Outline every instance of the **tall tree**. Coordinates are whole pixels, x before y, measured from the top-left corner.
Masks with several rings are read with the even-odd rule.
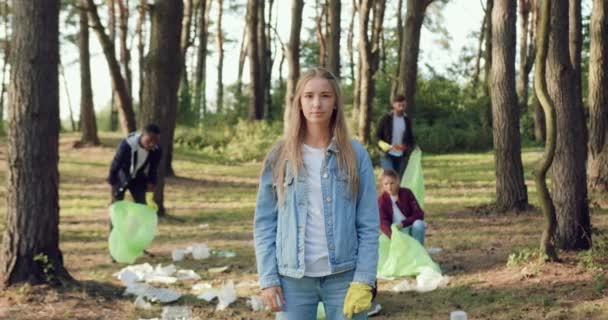
[[[80,28],[79,43],[81,86],[80,113],[81,143],[87,145],[99,145],[100,143],[97,132],[97,127],[93,100],[93,96],[91,80],[90,55],[89,46],[89,32],[87,0],[79,0],[79,6]]]
[[[138,63],[139,74],[138,79],[139,90],[138,94],[139,108],[140,112],[141,110],[143,98],[143,94],[144,70],[143,70],[145,51],[145,29],[147,6],[147,0],[140,0],[140,3],[138,7],[138,18],[137,25],[135,31],[137,35]]]
[[[5,1],[2,10],[2,21],[5,38],[3,50],[2,75],[0,86],[0,133],[4,133],[4,111],[6,87],[6,77],[8,62],[9,60],[10,44],[8,40],[10,36],[10,32],[9,27],[10,27],[9,12],[9,2]]]
[[[161,147],[164,151],[159,165],[158,180],[154,194],[154,198],[159,207],[159,215],[165,215],[164,196],[165,177],[167,173],[170,152],[173,141],[176,118],[179,82],[182,63],[180,45],[181,25],[183,14],[183,2],[178,0],[155,0],[152,11],[151,21],[150,46],[145,65],[145,76],[142,114],[140,124],[155,123],[161,127]]]
[[[354,52],[353,48],[354,30],[354,26],[355,18],[357,10],[357,0],[352,0],[351,18],[348,29],[347,40],[347,48],[349,59],[350,77],[351,83],[355,83],[356,80],[355,75],[355,71]],[[401,1],[403,0],[398,0]]]
[[[341,0],[328,0],[328,18],[330,29],[327,35],[327,45],[328,60],[327,67],[336,77],[340,78],[340,38],[341,28],[340,24],[341,18]]]
[[[28,1],[13,1],[13,28],[11,46],[17,54],[11,55],[11,78],[9,92],[9,125],[7,161],[8,165],[6,215],[6,224],[0,254],[0,286],[7,286],[23,282],[36,284],[47,282],[60,283],[73,280],[63,265],[63,258],[59,246],[59,214],[58,191],[59,180],[58,163],[59,117],[59,0],[32,0]]]
[[[315,14],[316,12],[315,21],[315,33],[319,47],[319,66],[326,67],[327,63],[327,41],[325,32],[323,30],[323,22],[327,15],[327,6],[324,0],[322,3],[321,0],[315,0]]]
[[[264,98],[263,85],[260,80],[260,75],[262,66],[259,65],[260,58],[258,28],[258,20],[259,16],[257,7],[258,5],[257,1],[253,0],[248,0],[247,11],[247,25],[249,38],[248,39],[248,52],[250,76],[250,87],[249,85],[250,95],[249,118],[251,120],[261,120],[264,116]]]
[[[196,118],[197,122],[202,114],[203,115],[207,112],[206,93],[206,65],[207,51],[208,33],[209,19],[211,7],[211,0],[201,0],[198,25],[198,46],[195,86],[194,105]]]
[[[109,38],[112,44],[113,48],[115,48],[116,42],[116,0],[106,0],[107,5],[108,9],[108,30]],[[120,98],[117,93],[116,86],[114,82],[112,82],[112,94],[110,102],[110,127],[111,131],[117,130],[118,126],[119,111],[117,110],[120,108],[117,104],[116,100],[120,101]],[[114,55],[117,54],[113,50]]]
[[[371,119],[374,91],[374,75],[378,69],[380,56],[380,41],[386,1],[382,0],[377,1],[361,0],[359,4],[359,51],[360,59],[359,92],[359,137],[362,143],[369,143],[371,130]],[[371,40],[368,35],[368,31],[370,24],[370,13],[373,13]]]
[[[131,59],[130,50],[127,43],[129,31],[128,19],[129,17],[129,4],[128,0],[117,0],[119,11],[119,27],[120,61],[122,65],[124,77],[126,84],[129,97],[132,101],[132,82]]]
[[[270,35],[268,31],[265,14],[266,10],[265,1],[258,1],[256,5],[257,13],[257,42],[258,48],[257,52],[258,56],[258,71],[255,75],[258,77],[257,81],[260,85],[262,104],[263,108],[262,113],[262,118],[267,118],[270,114],[270,78],[271,56],[269,38],[270,40]]]
[[[223,63],[224,57],[223,40],[222,25],[223,5],[222,0],[217,0],[217,14],[216,27],[217,25],[216,41],[218,58],[217,71],[217,93],[216,112],[223,112]]]
[[[549,94],[555,105],[556,113],[556,148],[555,157],[552,167],[552,191],[555,204],[558,225],[556,239],[559,248],[566,250],[586,249],[590,247],[591,241],[591,233],[586,183],[586,132],[583,110],[577,95],[574,71],[569,52],[569,7],[567,1],[554,1],[551,5],[551,23],[547,64],[547,80]]]
[[[399,75],[397,81],[397,93],[405,96],[406,100],[410,107],[414,107],[415,103],[414,99],[415,95],[417,74],[417,69],[419,49],[421,29],[424,20],[426,9],[433,0],[407,0],[407,8],[400,55],[400,64]]]
[[[89,17],[92,24],[92,28],[96,31],[104,52],[110,72],[111,78],[120,101],[119,108],[121,126],[124,133],[132,132],[136,130],[135,116],[132,103],[126,82],[121,72],[120,65],[116,58],[114,46],[110,38],[106,33],[99,16],[95,4],[93,0],[87,0],[89,11]]]
[[[287,124],[290,114],[292,104],[295,93],[295,88],[300,72],[300,58],[299,54],[300,48],[300,37],[302,22],[302,16],[304,1],[302,0],[292,0],[291,13],[291,17],[290,36],[289,41],[285,47],[286,56],[288,65],[288,73],[285,96],[284,117],[284,124]]]
[[[247,56],[248,40],[247,28],[243,28],[243,30],[240,47],[239,52],[238,68],[237,75],[237,89],[236,87],[237,96],[242,96],[242,80],[244,69],[245,61]]]
[[[529,35],[531,11],[533,4],[533,0],[518,0],[519,5],[518,5],[520,33],[519,34],[519,72],[516,85],[520,112],[524,112],[527,111],[529,83],[529,72],[530,74],[533,59],[529,53]]]
[[[570,59],[573,71],[573,76],[572,80],[574,84],[575,99],[578,106],[582,110],[583,105],[582,98],[582,73],[581,69],[582,57],[582,25],[581,0],[569,0],[569,45]]]
[[[542,8],[539,13],[539,31],[537,35],[538,48],[536,54],[536,67],[534,79],[535,83],[534,87],[540,103],[546,115],[546,119],[547,137],[543,156],[539,162],[535,174],[535,181],[538,192],[538,199],[545,218],[545,225],[542,234],[540,248],[542,253],[550,260],[557,260],[557,253],[555,249],[555,236],[557,225],[556,210],[548,188],[546,179],[547,173],[553,162],[556,149],[556,116],[555,107],[547,89],[546,68],[548,51],[551,5],[551,0],[539,0],[542,4]]]
[[[589,142],[588,183],[594,200],[603,200],[600,205],[606,207],[608,196],[608,93],[606,89],[608,85],[608,64],[606,64],[608,57],[608,3],[604,0],[594,0],[590,28],[591,46],[589,62],[589,91],[588,95],[590,119]]]
[[[528,205],[527,190],[524,182],[519,127],[519,110],[515,87],[515,65],[516,3],[511,0],[495,0],[492,12],[492,40],[491,93],[493,122],[493,137],[495,153],[496,195],[497,209],[502,210],[524,210]]]

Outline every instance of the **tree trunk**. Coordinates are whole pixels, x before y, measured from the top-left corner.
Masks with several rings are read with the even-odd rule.
[[[122,129],[125,134],[136,130],[135,115],[133,110],[132,101],[129,94],[125,79],[123,77],[120,70],[120,66],[116,58],[115,53],[114,46],[110,38],[105,32],[93,0],[87,0],[89,11],[89,17],[92,23],[92,27],[96,32],[103,49],[108,65],[113,83],[116,89],[120,102],[119,114]]]
[[[82,7],[79,9],[80,25],[79,50],[80,56],[81,89],[80,110],[80,118],[81,138],[80,142],[85,145],[99,145],[100,143],[97,133],[97,127],[93,99],[90,64],[89,39],[89,31],[87,2],[84,0],[80,0],[79,5]]]
[[[245,62],[247,55],[247,50],[248,46],[247,41],[248,41],[247,26],[243,30],[240,47],[239,54],[237,81],[237,87],[236,91],[239,98],[242,94],[242,80],[244,69]]]
[[[354,84],[356,80],[355,75],[354,51],[353,49],[354,27],[354,23],[357,10],[357,5],[356,0],[352,0],[352,6],[351,19],[349,25],[347,37],[347,49],[349,58],[350,78],[352,83]]]
[[[315,10],[316,14],[315,21],[315,25],[316,27],[315,32],[318,44],[319,44],[319,66],[326,67],[327,63],[327,45],[326,38],[323,31],[323,20],[326,16],[327,12],[327,7],[325,3],[326,2],[320,3],[320,0],[315,0]]]
[[[484,39],[485,41],[486,29],[487,19],[485,15],[491,14],[486,12],[483,20],[481,24],[481,28],[480,33],[478,39],[478,45],[477,52],[475,60],[475,65],[473,77],[472,84],[471,92],[473,97],[477,97],[477,90],[481,69],[481,59],[483,55],[484,50],[483,49]]]
[[[180,46],[181,25],[183,14],[182,1],[170,0],[155,0],[151,20],[150,46],[145,65],[144,100],[140,124],[157,123],[161,129],[161,139],[160,144],[163,154],[158,170],[158,181],[155,191],[154,198],[159,207],[159,215],[164,215],[166,211],[164,205],[164,194],[165,178],[172,146],[176,119],[177,103],[177,98],[182,62]]]
[[[528,55],[529,48],[528,47],[529,25],[531,5],[531,0],[519,0],[519,22],[520,26],[519,35],[519,72],[517,80],[517,96],[519,100],[519,109],[522,114],[527,109],[528,99],[529,75],[528,66],[531,59]]]
[[[536,68],[534,77],[536,94],[543,109],[546,115],[547,139],[543,156],[539,162],[535,175],[535,181],[537,189],[539,202],[545,218],[545,224],[541,239],[540,250],[549,260],[553,261],[557,260],[557,253],[555,249],[555,235],[557,224],[555,207],[548,188],[546,179],[547,173],[553,162],[556,149],[556,135],[555,106],[549,95],[546,78],[546,64],[549,38],[550,16],[550,6],[551,2],[548,0],[538,0],[542,2],[542,9],[539,15],[540,19],[538,37],[538,50],[536,54]]]
[[[139,106],[139,112],[142,108],[143,95],[144,71],[144,61],[145,39],[145,26],[146,16],[147,0],[141,0],[138,9],[138,20],[136,29],[136,33],[138,38],[138,42],[137,46],[138,50],[138,58],[139,80],[138,78],[139,88],[138,98]]]
[[[327,66],[330,71],[338,78],[340,78],[340,38],[341,28],[340,24],[341,18],[341,4],[339,0],[328,0],[328,18],[330,29],[327,35],[328,51],[328,61]]]
[[[569,0],[569,43],[570,59],[573,71],[573,78],[570,80],[574,83],[575,89],[575,100],[578,105],[578,108],[583,108],[582,95],[582,76],[581,65],[582,57],[581,59],[582,51],[582,27],[581,4],[581,0]]]
[[[191,125],[192,115],[192,108],[193,108],[191,96],[191,90],[188,77],[188,69],[187,64],[188,50],[191,44],[191,35],[190,31],[192,26],[192,18],[194,9],[193,0],[185,0],[180,43],[180,48],[182,60],[182,64],[181,69],[182,69],[179,89],[178,104],[178,117],[179,121],[185,120],[183,121]]]
[[[485,40],[485,53],[484,57],[485,61],[484,66],[484,96],[490,97],[490,77],[492,61],[492,13],[494,4],[494,0],[486,0],[486,24],[485,33],[486,31]],[[488,103],[486,108],[482,109],[481,120],[482,130],[486,130],[492,127],[492,107],[491,103],[492,102]]]
[[[6,86],[6,76],[9,57],[10,48],[10,44],[5,40],[5,45],[3,49],[3,54],[2,77],[0,85],[0,134],[4,132],[4,118]],[[9,12],[9,2],[5,0],[2,12],[3,24],[4,30],[4,34],[7,39],[10,37],[10,33],[9,29],[10,25]]]
[[[397,94],[403,94],[405,97],[411,112],[415,107],[415,103],[414,99],[416,90],[417,68],[420,40],[421,29],[425,14],[426,9],[432,0],[408,0],[405,22],[402,41],[402,49],[400,53],[400,64],[399,75],[397,83]]]
[[[527,189],[524,182],[519,127],[519,110],[515,86],[515,60],[516,2],[509,0],[495,0],[492,12],[492,42],[491,91],[493,122],[493,137],[495,153],[496,177],[496,200],[497,208],[502,211],[519,211],[524,210],[528,207]]]
[[[260,1],[256,3],[257,15],[257,23],[258,67],[257,77],[260,84],[262,104],[263,111],[262,112],[264,120],[268,118],[270,113],[270,93],[269,76],[270,76],[268,68],[271,62],[270,59],[271,54],[268,41],[269,35],[267,32],[265,14],[266,11],[265,6],[265,1]]]
[[[7,181],[6,224],[0,254],[0,286],[4,287],[23,282],[34,284],[47,282],[58,283],[73,280],[63,265],[63,257],[59,247],[59,213],[58,190],[59,183],[58,160],[59,118],[59,6],[59,0],[33,0],[29,1],[14,1],[12,8],[14,14],[11,47],[17,54],[11,55],[11,78],[9,92],[9,126],[7,159],[8,171]]]
[[[201,1],[199,17],[199,38],[197,58],[196,79],[194,102],[195,113],[196,121],[200,120],[202,114],[203,116],[207,111],[206,98],[206,66],[207,48],[208,36],[209,14],[211,7],[211,0],[199,0]]]
[[[533,100],[534,118],[534,137],[535,141],[540,142],[545,141],[546,129],[545,119],[543,109],[539,101],[539,98],[535,95]],[[539,24],[540,16],[540,4],[541,0],[533,0],[533,19],[534,23],[532,28],[530,28],[532,34],[531,38],[532,44],[533,47],[536,40],[537,34],[540,29],[540,22]],[[534,53],[534,50],[530,51]]]
[[[559,248],[566,250],[588,249],[591,244],[591,234],[587,199],[586,178],[586,160],[587,154],[584,116],[582,107],[577,99],[575,77],[568,49],[569,41],[568,2],[557,1],[551,3],[551,27],[547,65],[547,78],[549,95],[555,104],[556,112],[556,150],[554,162],[552,166],[552,183],[553,199],[555,203],[558,227],[556,237]]]
[[[120,37],[120,61],[123,67],[128,94],[131,101],[133,100],[132,95],[132,84],[131,59],[130,52],[129,48],[127,44],[128,31],[128,27],[129,7],[128,0],[118,0],[120,23],[119,21]]]
[[[302,24],[302,13],[304,4],[304,0],[292,0],[291,15],[291,25],[289,42],[286,46],[286,57],[289,69],[288,73],[285,96],[284,117],[284,130],[286,130],[286,126],[289,122],[290,113],[295,93],[295,88],[300,72],[299,52],[300,50],[300,36]]]
[[[605,0],[593,0],[590,31],[591,45],[589,63],[589,107],[590,119],[589,142],[588,183],[592,201],[604,208],[608,208],[608,93],[606,89],[608,85],[608,75],[606,61],[608,54],[608,5]]]
[[[250,87],[249,85],[250,95],[249,118],[251,120],[262,120],[264,117],[264,96],[263,87],[259,76],[263,67],[259,65],[260,57],[259,47],[258,24],[258,3],[254,0],[248,0],[247,9],[247,25],[249,38],[248,41],[248,50],[250,78]]]
[[[217,23],[217,32],[216,39],[218,59],[217,72],[217,94],[216,111],[220,114],[223,110],[223,67],[224,53],[223,44],[222,23],[223,7],[222,0],[217,0],[218,11],[216,25]]]

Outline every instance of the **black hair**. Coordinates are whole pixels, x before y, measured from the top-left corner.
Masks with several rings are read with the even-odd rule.
[[[399,180],[399,177],[397,172],[391,169],[385,169],[382,174],[382,177],[391,177],[397,180]]]
[[[160,128],[158,125],[151,123],[147,125],[146,125],[144,129],[144,133],[160,135]]]

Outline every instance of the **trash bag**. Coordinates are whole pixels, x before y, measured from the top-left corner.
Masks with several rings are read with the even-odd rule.
[[[317,312],[317,320],[324,320],[326,319],[326,315],[324,306],[325,305],[321,302],[318,303]]]
[[[413,193],[417,201],[422,209],[424,209],[424,198],[425,194],[423,173],[422,168],[422,153],[420,148],[417,146],[411,154],[409,158],[408,164],[402,178],[401,182],[401,186],[410,189]]]
[[[108,241],[109,243],[110,253],[115,260],[122,263],[133,263],[138,256],[150,245],[155,236],[157,228],[157,216],[155,210],[147,206],[127,201],[117,201],[110,206],[110,215],[113,228]]]
[[[401,277],[416,276],[425,268],[429,268],[441,274],[440,268],[430,257],[423,246],[416,240],[410,236],[402,232],[393,225],[391,228],[392,232],[392,236],[390,240],[386,235],[381,234],[379,240],[379,245],[378,276],[386,278],[396,278]]]

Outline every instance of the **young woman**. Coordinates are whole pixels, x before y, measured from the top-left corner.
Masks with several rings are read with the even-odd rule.
[[[350,139],[347,130],[338,80],[328,71],[320,67],[303,73],[297,85],[292,108],[283,139],[268,155],[261,174],[254,221],[254,233],[257,267],[264,301],[277,315],[277,319],[315,320],[319,301],[324,303],[327,319],[367,319],[366,311],[371,305],[371,288],[374,284],[377,271],[379,224],[375,179],[370,158],[363,146]]]

